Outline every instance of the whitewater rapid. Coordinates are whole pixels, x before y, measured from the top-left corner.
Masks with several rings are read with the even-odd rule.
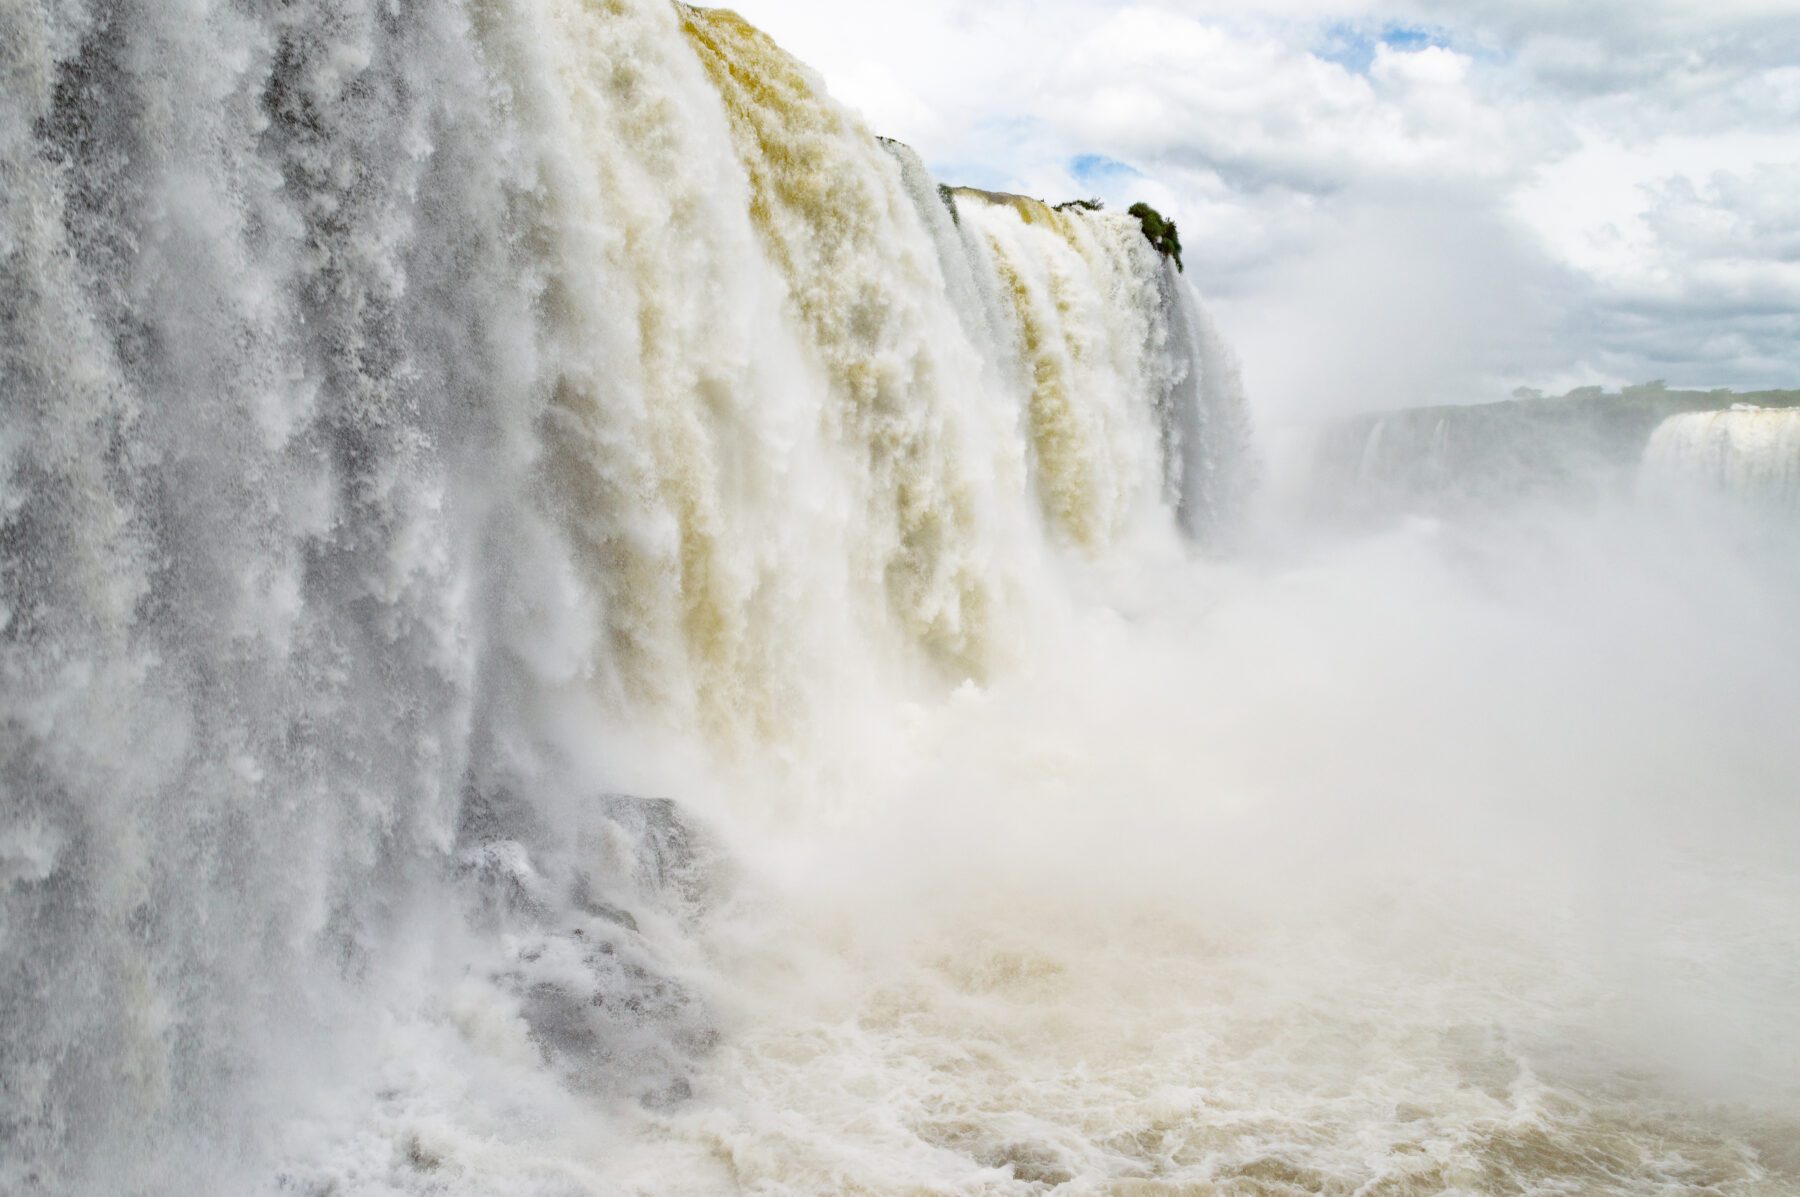
[[[49,1195],[1037,1192],[1789,1192],[1797,1181],[1793,769],[1781,747],[1800,713],[1792,558],[1625,509],[1477,538],[1425,519],[1304,556],[1245,544],[1256,459],[1237,369],[1192,284],[1128,216],[940,185],[910,149],[878,138],[767,38],[731,14],[650,0],[334,0],[316,5],[0,0],[0,1192]]]

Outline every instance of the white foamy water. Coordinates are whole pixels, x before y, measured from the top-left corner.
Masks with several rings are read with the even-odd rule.
[[[1795,711],[1792,623],[1730,555],[1643,539],[1629,519],[1561,529],[1552,543],[1483,548],[1429,525],[1400,531],[1292,570],[1192,574],[1165,589],[1135,584],[1115,611],[1086,611],[1024,675],[913,715],[905,777],[870,780],[856,815],[765,848],[772,901],[733,931],[735,1033],[634,1178],[647,1190],[1031,1192],[1062,1183],[1079,1192],[1788,1192],[1795,1184],[1795,914],[1793,774],[1774,747]],[[1744,620],[1742,640],[1697,631],[1720,599]],[[1685,573],[1699,561],[1738,580],[1697,582]],[[1674,637],[1680,650],[1644,652],[1647,639]]]
[[[829,785],[748,769],[702,801],[735,861],[696,937],[695,982],[708,993],[720,1040],[692,1073],[692,1098],[670,1107],[619,1109],[569,1140],[546,1139],[537,1120],[510,1121],[455,1068],[427,1070],[368,1135],[374,1149],[422,1132],[439,1164],[398,1191],[828,1192],[1397,1192],[1788,1193],[1796,1182],[1798,919],[1791,850],[1800,828],[1781,731],[1796,714],[1792,567],[1647,527],[1629,511],[1474,544],[1450,527],[1416,524],[1304,561],[1223,568],[1163,562],[1148,572],[1089,578],[1042,653],[992,685],[891,707],[877,732],[858,711]],[[524,1028],[484,1003],[481,1043],[510,1025],[509,1085],[538,1077]],[[1732,635],[1708,629],[1717,603],[1735,612]]]
[[[1645,454],[1642,486],[1660,492],[1695,492],[1744,498],[1779,509],[1800,509],[1800,410],[1736,405],[1725,411],[1685,413],[1670,417],[1655,430]]]
[[[1292,557],[1242,544],[1254,459],[1237,371],[1191,284],[1127,216],[939,186],[909,149],[879,140],[766,38],[729,14],[641,0],[279,6],[0,4],[0,1191],[30,1194],[1030,1193],[1790,1192],[1797,1185],[1795,771],[1786,739],[1800,712],[1791,558],[1629,508],[1481,531],[1422,521]]]

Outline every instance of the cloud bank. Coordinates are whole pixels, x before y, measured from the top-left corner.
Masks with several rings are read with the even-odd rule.
[[[742,0],[736,7],[811,65],[878,130],[912,143],[944,180],[1056,197],[1096,195],[1117,206],[1145,198],[1179,220],[1188,259],[1242,354],[1253,395],[1270,418],[1499,397],[1518,384],[1547,388],[1665,379],[1675,386],[1791,386],[1800,380],[1800,5],[1793,0],[1716,0],[1712,3],[1521,0],[1265,1],[937,0],[855,9],[821,0]]]

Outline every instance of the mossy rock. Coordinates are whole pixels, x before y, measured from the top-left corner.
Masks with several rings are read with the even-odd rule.
[[[951,216],[954,223],[960,227],[960,217],[954,195],[955,189],[940,182],[937,186],[938,196]]]

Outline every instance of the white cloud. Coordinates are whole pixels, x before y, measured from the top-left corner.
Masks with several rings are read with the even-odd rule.
[[[1485,398],[1512,385],[1667,378],[1671,383],[1759,385],[1800,383],[1800,0],[1384,0],[987,0],[933,0],[852,10],[814,0],[741,0],[740,9],[814,67],[879,130],[909,141],[947,178],[1054,196],[1098,194],[1116,204],[1143,197],[1179,219],[1189,259],[1241,347],[1252,392],[1275,417],[1314,406]]]

